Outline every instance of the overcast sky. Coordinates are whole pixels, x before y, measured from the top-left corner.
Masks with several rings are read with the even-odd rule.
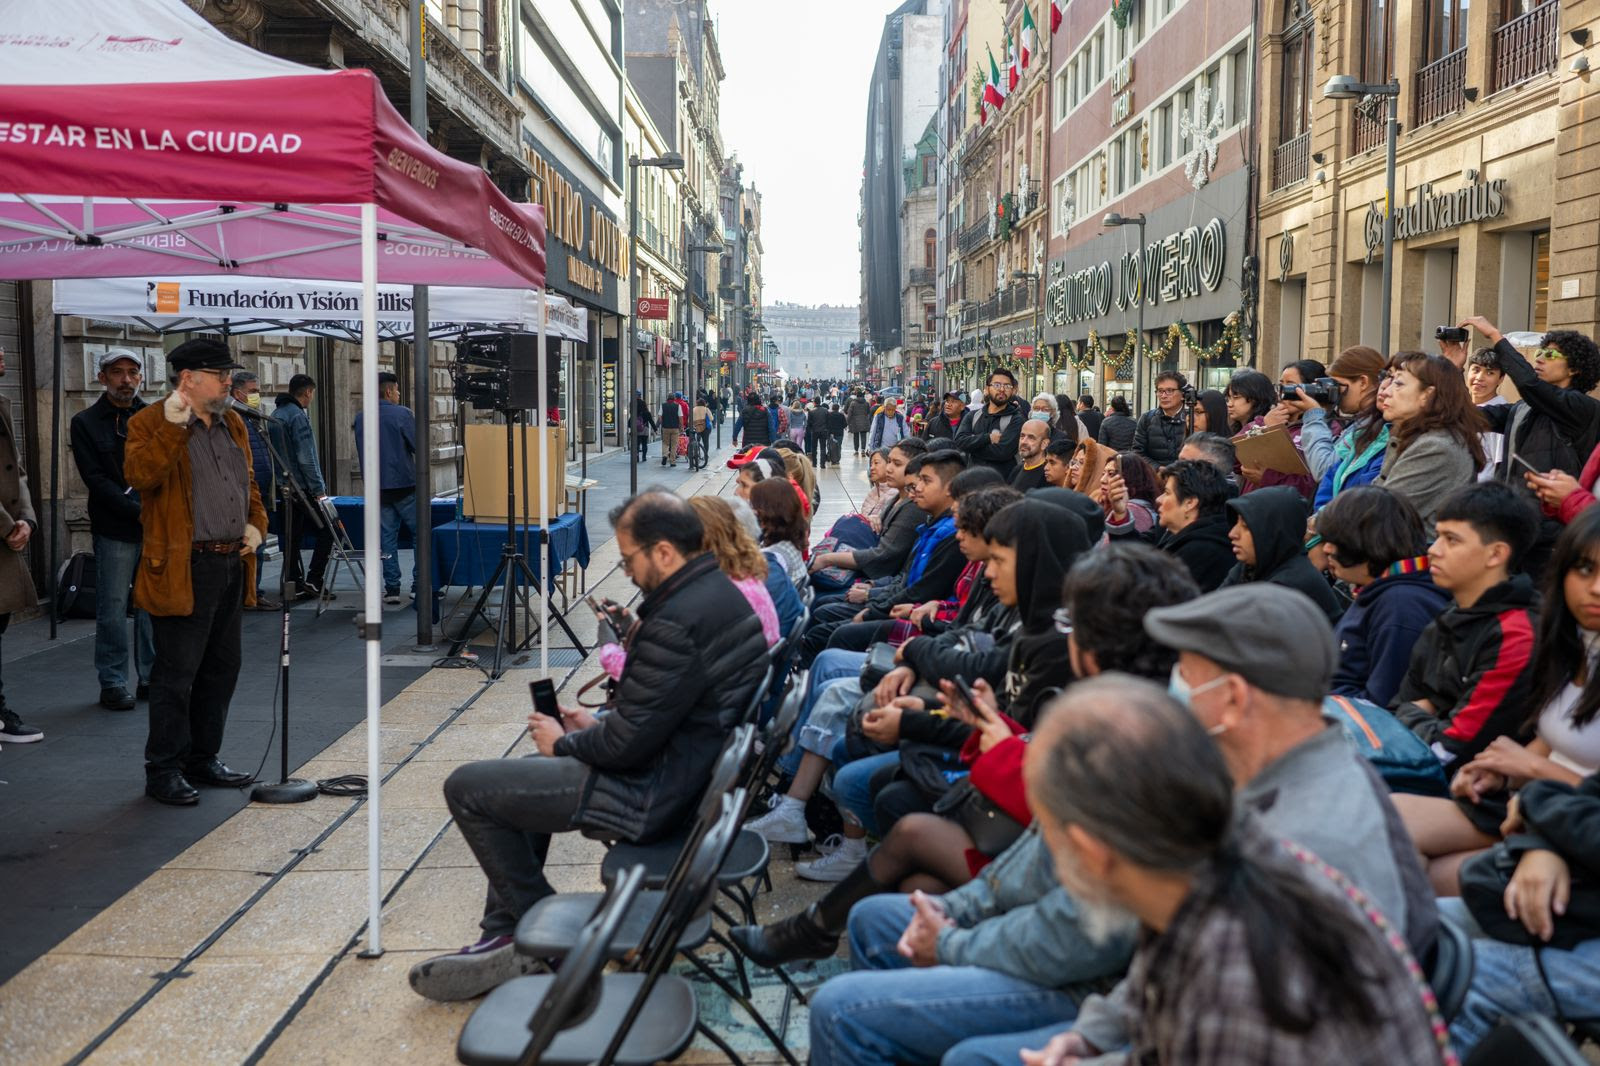
[[[721,94],[721,125],[726,149],[736,153],[763,196],[763,278],[766,301],[857,305],[860,291],[857,214],[863,154],[868,83],[886,15],[902,0],[801,0],[795,4],[764,0],[712,0],[727,77]]]

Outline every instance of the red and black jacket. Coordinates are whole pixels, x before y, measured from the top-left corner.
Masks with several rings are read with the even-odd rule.
[[[1521,741],[1530,737],[1532,668],[1537,626],[1538,595],[1527,575],[1517,575],[1489,590],[1469,609],[1451,605],[1422,631],[1411,653],[1410,666],[1392,705],[1399,719],[1433,747],[1451,774],[1501,734]],[[1416,705],[1427,700],[1435,710]]]

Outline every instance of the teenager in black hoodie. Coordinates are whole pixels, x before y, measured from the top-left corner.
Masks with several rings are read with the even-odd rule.
[[[1212,463],[1192,460],[1177,460],[1161,470],[1163,491],[1157,502],[1159,522],[1164,531],[1156,542],[1156,547],[1177,556],[1187,567],[1203,593],[1219,588],[1236,562],[1228,535],[1229,518],[1225,506],[1231,495],[1227,481]]]
[[[1227,502],[1226,508],[1234,519],[1229,532],[1233,554],[1239,560],[1222,583],[1224,587],[1255,581],[1264,581],[1295,589],[1309,596],[1334,624],[1343,612],[1343,606],[1322,574],[1318,572],[1305,555],[1304,545],[1308,512],[1304,499],[1296,489],[1286,486],[1273,486],[1260,489]]]

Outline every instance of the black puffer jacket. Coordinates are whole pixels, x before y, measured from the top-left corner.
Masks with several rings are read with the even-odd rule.
[[[1337,622],[1344,609],[1328,583],[1305,556],[1304,544],[1308,511],[1304,500],[1295,488],[1288,486],[1269,486],[1228,501],[1226,510],[1246,522],[1254,544],[1256,562],[1252,567],[1238,561],[1223,582],[1223,587],[1258,581],[1269,582],[1300,591],[1313,600],[1332,622]]]
[[[1008,480],[1016,465],[1017,445],[1022,424],[1028,417],[1027,405],[1018,397],[1013,396],[999,413],[991,412],[987,403],[970,410],[954,440],[955,447],[969,454],[974,462],[990,466]],[[997,443],[991,441],[991,434],[997,430],[1002,435]]]
[[[743,595],[718,568],[712,554],[699,555],[641,601],[639,621],[613,705],[592,727],[558,739],[554,754],[573,757],[593,767],[577,817],[578,826],[633,842],[653,840],[686,824],[726,738],[754,692],[768,661],[762,626]]]
[[[1137,421],[1132,449],[1142,455],[1158,468],[1176,460],[1186,435],[1187,428],[1185,419],[1179,416],[1168,416],[1158,408],[1151,408],[1143,413]]]
[[[773,442],[771,424],[767,408],[759,403],[744,407],[742,418],[743,445],[747,448],[754,445],[767,445]]]

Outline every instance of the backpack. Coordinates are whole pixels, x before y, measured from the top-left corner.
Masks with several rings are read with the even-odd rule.
[[[73,618],[82,619],[93,619],[97,618],[96,563],[94,555],[90,552],[78,551],[63,563],[58,573],[55,589],[54,607],[57,621]]]
[[[1448,783],[1443,767],[1429,746],[1389,711],[1369,701],[1334,695],[1323,700],[1323,713],[1339,722],[1348,738],[1359,753],[1370,762],[1391,791],[1441,797],[1448,795]]]
[[[876,544],[878,539],[867,519],[858,514],[848,514],[836,521],[825,536],[812,545],[812,554],[841,550],[869,548]],[[820,592],[840,591],[849,588],[859,576],[855,571],[839,567],[828,567],[814,573],[811,578],[813,586]]]

